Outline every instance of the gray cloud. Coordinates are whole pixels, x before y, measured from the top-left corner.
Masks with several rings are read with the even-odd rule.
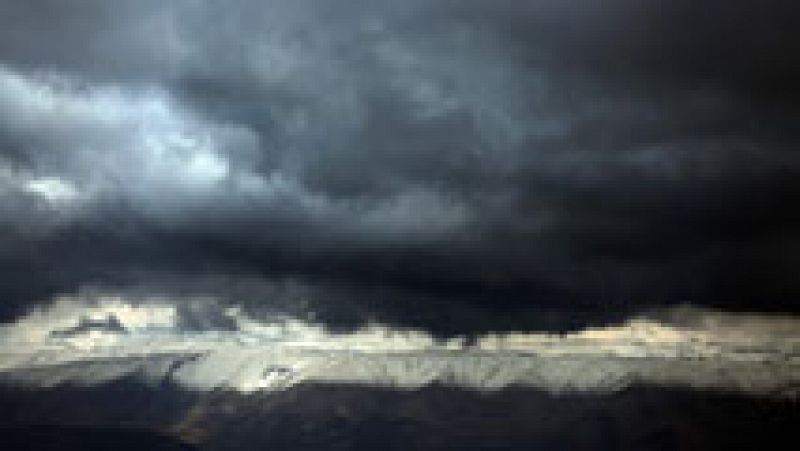
[[[496,5],[484,2],[242,1],[185,1],[169,2],[6,2],[0,9],[0,141],[0,269],[10,276],[0,286],[12,313],[27,303],[87,285],[116,284],[142,272],[197,282],[213,273],[234,277],[301,280],[310,287],[337,285],[345,294],[315,296],[328,310],[367,319],[357,299],[374,298],[378,290],[405,301],[384,302],[386,321],[435,323],[438,313],[415,313],[439,305],[476,304],[488,309],[522,306],[604,311],[683,301],[746,309],[794,310],[800,289],[793,277],[798,220],[790,202],[799,192],[794,76],[800,67],[792,23],[798,17],[792,2],[774,1],[769,9],[738,1],[721,6],[705,2],[532,2]]]

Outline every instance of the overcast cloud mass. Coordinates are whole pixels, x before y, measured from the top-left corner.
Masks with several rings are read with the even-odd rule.
[[[122,291],[130,297],[160,295],[174,302],[204,296],[247,309],[251,315],[289,314],[347,329],[373,321],[424,328],[439,333],[536,328],[561,329],[622,318],[636,310],[688,303],[730,310],[797,312],[800,290],[799,142],[800,12],[795,1],[583,0],[570,1],[388,0],[119,0],[0,0],[0,313],[6,322],[58,297],[93,290]],[[211,310],[195,316],[203,327],[227,327]]]

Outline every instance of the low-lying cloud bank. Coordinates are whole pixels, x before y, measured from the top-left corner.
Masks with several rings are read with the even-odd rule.
[[[347,383],[417,389],[435,383],[482,390],[495,390],[517,384],[555,392],[572,391],[611,392],[638,384],[720,389],[762,396],[795,397],[800,375],[798,319],[778,316],[736,315],[685,308],[629,320],[619,325],[562,334],[514,332],[438,338],[423,330],[398,329],[376,324],[346,333],[335,333],[318,324],[295,318],[254,319],[235,307],[221,310],[208,299],[183,302],[180,309],[157,298],[133,303],[109,295],[91,300],[62,299],[1,329],[0,374],[4,381],[36,387],[56,387],[64,385],[95,386],[133,377],[145,383],[173,383],[192,390],[228,389],[243,392],[282,390],[299,383]],[[198,329],[196,316],[209,316],[210,311],[225,319]]]

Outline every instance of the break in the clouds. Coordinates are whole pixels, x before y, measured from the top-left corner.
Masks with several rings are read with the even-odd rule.
[[[592,311],[601,317],[655,304],[689,302],[738,309],[794,311],[800,290],[796,276],[800,237],[794,200],[800,193],[797,121],[800,66],[797,8],[793,2],[629,1],[304,1],[5,1],[0,4],[0,288],[6,318],[29,305],[90,287],[120,286],[176,296],[187,291],[236,297],[254,310],[280,306],[318,316],[322,322],[355,324],[375,319],[447,330],[462,329],[525,326],[490,316],[480,327],[481,307],[501,316],[513,307]]]

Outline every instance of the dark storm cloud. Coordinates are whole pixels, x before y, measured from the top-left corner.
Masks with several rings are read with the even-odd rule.
[[[499,309],[501,317],[509,306],[622,312],[647,305],[685,301],[745,309],[793,310],[800,288],[796,281],[799,218],[790,201],[800,195],[797,121],[800,66],[797,8],[793,2],[585,1],[486,2],[482,1],[184,1],[169,2],[7,1],[0,8],[0,228],[1,289],[8,311],[89,284],[124,284],[145,269],[152,279],[184,277],[200,290],[223,291],[230,285],[204,282],[208,274],[307,283],[312,306],[329,323],[378,318],[434,327],[451,305],[468,304]],[[249,295],[253,304],[289,305],[295,298],[280,290],[269,297]],[[149,282],[165,291],[176,291],[174,283]],[[466,329],[491,325],[465,319]]]

